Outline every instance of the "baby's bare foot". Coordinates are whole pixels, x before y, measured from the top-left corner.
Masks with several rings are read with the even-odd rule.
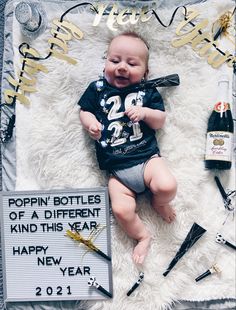
[[[164,220],[169,223],[173,222],[175,220],[176,216],[175,210],[169,205],[164,205],[162,206],[158,206],[157,205],[156,210],[160,215],[163,219]]]
[[[142,264],[144,262],[145,258],[147,255],[149,248],[151,240],[151,236],[149,234],[143,238],[140,239],[134,249],[133,254],[133,261],[137,264]]]

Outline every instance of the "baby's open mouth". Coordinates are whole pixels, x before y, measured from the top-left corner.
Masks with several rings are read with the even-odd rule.
[[[116,79],[124,81],[128,80],[128,78],[123,76],[117,76]]]

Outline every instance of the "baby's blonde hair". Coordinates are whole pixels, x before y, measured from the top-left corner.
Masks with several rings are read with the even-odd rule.
[[[145,39],[139,34],[133,31],[126,31],[124,32],[123,32],[117,35],[118,36],[126,36],[136,38],[141,40],[146,46],[149,51],[149,45]]]

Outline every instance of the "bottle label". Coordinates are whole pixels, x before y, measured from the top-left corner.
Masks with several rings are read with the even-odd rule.
[[[205,158],[207,160],[231,161],[232,147],[232,143],[233,135],[231,132],[217,131],[212,131],[207,133],[206,149],[206,153]]]
[[[217,102],[214,107],[214,111],[218,112],[219,113],[225,112],[230,109],[230,107],[229,103],[225,102],[220,102],[222,101],[218,102]]]

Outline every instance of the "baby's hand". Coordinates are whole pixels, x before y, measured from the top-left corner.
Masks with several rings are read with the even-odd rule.
[[[138,106],[132,106],[128,108],[127,108],[125,112],[125,114],[129,117],[132,122],[137,122],[144,119],[146,115],[145,112],[145,108]]]
[[[99,140],[101,138],[102,124],[98,122],[91,124],[88,129],[88,130],[90,137],[94,139],[95,140]]]

